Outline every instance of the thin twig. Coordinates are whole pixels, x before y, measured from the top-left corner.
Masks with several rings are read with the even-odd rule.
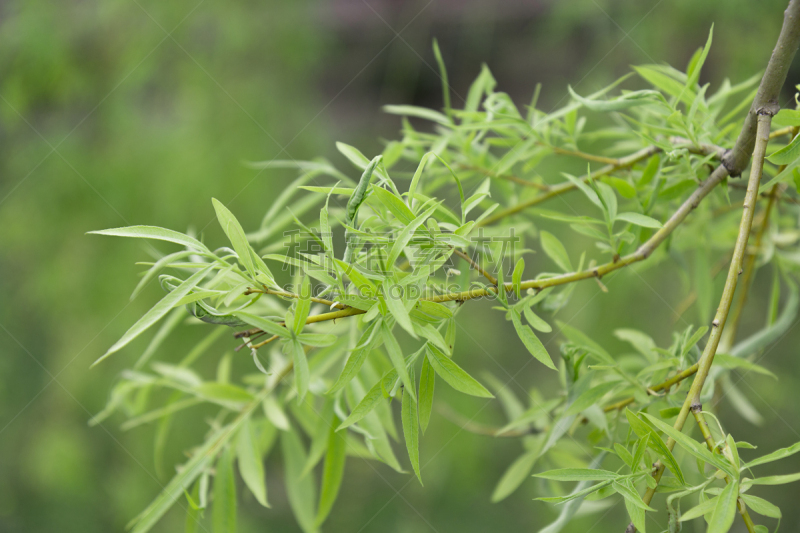
[[[772,115],[777,112],[774,105],[760,111],[751,171],[744,203],[742,219],[722,297],[714,319],[708,341],[698,364],[698,370],[674,426],[679,432],[683,427],[690,411],[693,407],[700,404],[700,393],[711,368],[725,323],[731,306],[752,224],[755,205],[762,174],[764,158],[769,138],[769,131]],[[659,460],[655,466],[654,477],[657,485],[664,473],[664,464]],[[648,488],[642,499],[648,505],[656,492],[656,488]],[[667,446],[671,451],[677,442],[670,437],[667,442]],[[796,2],[800,7],[800,1]]]
[[[454,254],[457,255],[468,262],[472,268],[482,274],[491,284],[497,286],[498,280],[479,265],[466,253],[458,249],[454,248]]]
[[[519,203],[486,218],[477,224],[476,227],[482,227],[496,222],[559,195],[577,188],[573,182],[566,182],[561,184],[550,186],[546,192],[538,195],[524,202]],[[659,146],[648,146],[628,156],[612,160],[613,162],[581,178],[582,181],[587,182],[610,174],[615,171],[627,168],[656,154],[663,151]],[[703,145],[697,146],[687,143],[687,145],[679,144],[675,148],[684,148],[702,155],[715,154],[721,157],[721,148],[711,145]]]
[[[543,279],[525,281],[520,284],[520,290],[548,288],[586,279],[599,278],[614,271],[645,259],[668,237],[699,204],[728,174],[724,166],[720,165],[712,173],[682,204],[662,227],[633,253],[608,263],[589,269]],[[477,288],[461,292],[447,293],[421,299],[441,303],[452,301],[465,301],[497,294],[498,287]],[[308,317],[306,324],[337,319],[362,314],[366,311],[351,307]],[[239,336],[252,335],[261,330],[254,329],[235,334]],[[513,284],[507,282],[502,288],[507,292],[514,290]]]

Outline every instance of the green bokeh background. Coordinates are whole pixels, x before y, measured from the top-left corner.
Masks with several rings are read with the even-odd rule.
[[[94,370],[88,368],[161,294],[155,283],[131,303],[139,260],[149,260],[148,250],[139,243],[84,235],[86,231],[136,223],[202,231],[210,242],[223,242],[209,198],[226,202],[247,228],[255,228],[275,195],[292,179],[291,173],[261,173],[243,166],[242,161],[325,156],[356,176],[334,146],[335,139],[359,146],[371,158],[399,128],[398,118],[380,113],[383,103],[405,103],[441,107],[441,91],[429,43],[437,36],[449,69],[455,106],[484,61],[519,105],[527,103],[537,82],[543,83],[541,110],[566,103],[566,84],[586,94],[627,72],[631,64],[668,62],[682,69],[714,23],[714,43],[702,77],[715,88],[725,76],[739,82],[764,67],[782,20],[783,0],[653,0],[467,1],[221,1],[86,0],[81,1],[3,0],[0,6],[0,226],[0,532],[117,532],[153,498],[168,477],[153,470],[152,427],[122,433],[118,417],[91,429],[86,421],[103,406],[117,373],[134,361],[147,341],[139,341]],[[437,414],[422,442],[425,487],[377,463],[349,460],[343,489],[325,531],[533,531],[556,516],[553,508],[533,500],[536,483],[529,482],[501,504],[488,503],[495,482],[522,449],[518,441],[471,435]],[[676,266],[665,266],[613,280],[606,295],[591,281],[581,285],[559,316],[613,350],[628,350],[611,332],[620,327],[639,328],[667,346],[672,331],[699,321],[694,308],[677,317],[674,310],[688,290]],[[737,437],[770,450],[800,440],[798,330],[792,330],[761,361],[781,375],[779,383],[752,375],[739,386],[766,418],[761,429],[741,420],[724,402],[718,407],[722,421]],[[548,391],[553,378],[531,360],[500,315],[483,302],[463,312],[457,349],[467,368],[488,370],[521,396],[534,384]],[[279,456],[267,463],[271,511],[244,495],[239,517],[241,531],[297,531],[283,492]],[[487,423],[500,418],[500,406],[451,394],[443,386],[437,394],[464,415]],[[760,271],[741,328],[745,335],[764,324],[770,275]],[[622,504],[572,523],[570,531],[619,531],[625,520]],[[202,435],[202,416],[176,425],[167,455],[171,465]],[[782,507],[789,531],[800,521],[795,488],[767,487],[760,493]],[[201,332],[188,329],[164,346],[165,359],[180,357]],[[156,530],[180,531],[183,515],[174,510]],[[800,471],[800,459],[792,458],[772,470]],[[219,356],[234,342],[226,337],[215,346]],[[792,68],[787,86],[800,82],[800,69]],[[556,335],[544,339],[556,354]]]

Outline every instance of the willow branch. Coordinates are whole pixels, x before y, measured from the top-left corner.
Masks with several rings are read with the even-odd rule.
[[[697,373],[699,366],[696,362],[695,364],[680,372],[674,376],[668,379],[663,382],[648,388],[648,394],[670,389],[674,385]],[[609,405],[604,408],[604,412],[609,412],[622,409],[635,402],[635,398],[632,396]]]
[[[756,140],[752,163],[739,231],[719,307],[712,323],[709,338],[698,364],[698,369],[688,394],[675,423],[674,428],[681,431],[691,409],[700,405],[700,396],[703,386],[711,368],[725,323],[730,309],[741,268],[746,247],[752,225],[754,211],[763,169],[763,163],[768,141],[772,114],[776,113],[774,106],[760,110],[758,117]],[[664,463],[657,461],[653,476],[658,484],[664,472]],[[655,494],[656,488],[648,489],[642,499],[648,505]],[[667,446],[671,451],[677,442],[670,437],[667,442]]]
[[[745,261],[744,270],[741,280],[741,290],[731,313],[730,325],[725,331],[721,343],[724,352],[733,345],[742,311],[746,303],[750,287],[755,270],[755,264],[762,246],[764,236],[769,225],[770,216],[775,204],[780,198],[780,184],[775,184],[768,195],[768,201],[763,212],[753,248],[748,251]],[[793,126],[791,134],[793,138],[799,130]],[[785,169],[787,165],[782,165],[778,170],[778,174]]]
[[[497,285],[498,280],[487,271],[478,264],[466,253],[454,247],[454,254],[460,257],[469,263],[472,268],[480,273],[493,285]]]
[[[757,116],[761,109],[766,107],[778,108],[778,100],[780,92],[785,82],[788,71],[793,60],[800,41],[800,0],[791,0],[785,12],[781,31],[760,84],[734,148],[723,157],[723,163],[729,171],[730,175],[735,177],[740,175],[746,167],[756,143]]]
[[[635,252],[611,262],[585,270],[542,279],[525,281],[520,284],[521,290],[534,289],[538,290],[592,278],[598,279],[611,272],[648,258],[657,247],[666,239],[716,186],[728,175],[724,166],[720,165],[712,173],[681,205],[661,228],[638,248]],[[494,295],[499,291],[498,287],[476,288],[460,292],[453,292],[422,298],[424,300],[440,303],[455,301],[461,302]],[[351,307],[308,317],[306,324],[321,322],[363,314],[367,311]],[[261,331],[256,329],[235,334],[238,337],[249,336]],[[502,288],[507,292],[515,290],[512,283],[505,283]],[[292,294],[279,291],[284,295]]]
[[[566,182],[561,184],[550,186],[547,191],[532,198],[508,208],[486,218],[477,224],[476,227],[486,226],[564,193],[571,191],[577,188],[573,182]],[[648,146],[628,156],[617,159],[612,159],[611,163],[581,178],[582,181],[587,182],[610,174],[618,170],[628,168],[664,150],[657,146]],[[711,145],[702,145],[696,146],[690,143],[677,144],[675,148],[684,148],[702,155],[716,154],[721,157],[723,150],[719,147]]]

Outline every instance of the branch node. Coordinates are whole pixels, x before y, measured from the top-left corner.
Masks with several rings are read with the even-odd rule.
[[[735,168],[734,164],[730,160],[733,154],[732,149],[728,149],[724,151],[724,152],[720,162],[725,168],[728,172],[729,176],[733,178],[737,178],[741,176],[741,171]]]
[[[712,327],[719,327],[720,323],[718,319],[714,319],[712,322]]]
[[[770,100],[768,103],[758,109],[756,112],[757,115],[766,115],[771,117],[776,115],[780,111],[780,107],[776,100]]]
[[[693,402],[690,408],[693,413],[698,413],[702,411],[702,404],[699,402]]]

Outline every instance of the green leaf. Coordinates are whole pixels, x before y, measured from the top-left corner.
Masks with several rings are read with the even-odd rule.
[[[404,386],[401,403],[401,413],[403,432],[406,446],[412,467],[421,485],[422,484],[419,461],[419,428],[418,409],[416,401],[413,394],[413,391]]]
[[[604,481],[617,479],[619,474],[606,470],[586,468],[565,468],[563,469],[557,469],[544,472],[537,474],[533,476],[558,481]]]
[[[450,93],[450,87],[449,87],[447,71],[441,53],[437,40],[434,37],[433,44],[433,50],[438,66],[443,89],[443,101],[445,110],[448,116],[451,114]]]
[[[772,121],[773,125],[780,126],[800,126],[800,110],[786,109],[782,109],[773,117]]]
[[[327,451],[323,471],[318,512],[316,518],[316,525],[320,526],[327,518],[337,497],[342,483],[346,459],[347,440],[345,434],[340,434],[336,431],[339,419],[334,417],[329,433]]]
[[[452,124],[448,118],[443,114],[433,110],[426,108],[408,105],[386,105],[382,107],[384,111],[391,114],[415,117],[438,123],[447,126],[452,126]]]
[[[787,165],[797,160],[800,155],[800,135],[794,138],[788,145],[774,152],[766,158],[772,163],[778,165]]]
[[[559,326],[561,333],[565,335],[571,342],[586,349],[589,353],[593,355],[601,362],[608,365],[616,365],[616,362],[607,351],[581,331],[561,321],[557,321],[557,325]]]
[[[391,192],[381,187],[373,185],[372,189],[376,198],[403,224],[408,224],[414,220],[415,216],[411,209],[397,196]]]
[[[468,374],[449,358],[431,343],[426,343],[427,357],[431,365],[438,375],[446,382],[455,389],[466,394],[479,397],[490,398],[494,397],[486,388]]]
[[[295,383],[298,396],[298,402],[302,402],[308,390],[309,382],[310,378],[308,362],[304,348],[298,339],[293,339],[291,342],[294,365]]]
[[[207,247],[201,242],[196,239],[181,233],[171,230],[153,226],[130,226],[127,227],[116,228],[86,232],[89,234],[93,234],[158,240],[176,243],[202,252],[210,253]]]
[[[698,442],[658,419],[646,413],[642,413],[652,425],[665,433],[684,449],[692,455],[704,462],[708,463],[734,478],[738,479],[738,471],[726,460],[721,456],[715,455],[707,449],[706,445]]]
[[[724,533],[728,532],[734,520],[736,513],[737,502],[739,485],[737,480],[732,480],[724,489],[717,499],[717,503],[708,524],[707,533]]]
[[[230,448],[222,454],[217,462],[213,486],[214,499],[212,517],[213,533],[236,533],[236,489],[233,471],[233,452]]]
[[[304,275],[301,283],[299,295],[300,297],[297,302],[294,314],[294,332],[299,335],[303,329],[306,323],[310,309],[311,303],[311,291],[310,278]]]
[[[614,443],[614,450],[619,457],[633,470],[635,465],[633,456],[631,454],[624,446],[619,443]]]
[[[746,463],[746,467],[751,468],[755,466],[771,462],[785,458],[800,452],[800,441],[788,447],[777,450],[771,453],[755,459],[752,461]]]
[[[525,306],[527,307],[523,307],[523,313],[525,317],[530,326],[538,331],[542,332],[547,333],[552,331],[552,327],[548,323],[542,319],[531,310],[530,306]]]
[[[212,202],[216,212],[218,220],[223,230],[229,239],[240,261],[254,279],[256,274],[253,259],[253,253],[243,229],[231,211],[216,199],[212,198]]]
[[[394,369],[374,385],[353,409],[348,417],[337,427],[337,431],[344,429],[360,421],[375,409],[384,398],[384,389],[383,384],[388,380],[394,381],[397,375]]]
[[[325,347],[330,346],[336,343],[339,338],[333,334],[324,334],[302,333],[297,336],[297,338],[302,344],[315,347]]]
[[[571,519],[579,509],[586,495],[607,486],[610,482],[608,481],[600,483],[592,487],[587,488],[589,481],[584,481],[579,483],[567,498],[567,502],[563,507],[557,519],[544,528],[539,531],[539,533],[559,533]],[[589,466],[591,468],[595,468],[601,465],[604,458],[607,452],[602,452],[594,458]]]
[[[345,263],[339,259],[334,259],[336,263],[350,279],[360,293],[368,296],[372,296],[376,294],[377,290],[376,286],[363,274],[354,265]]]
[[[184,533],[196,533],[202,518],[201,509],[195,505],[190,504],[199,499],[199,482],[194,484],[192,492],[192,501],[185,511],[187,511],[186,516]]]
[[[540,231],[540,237],[542,248],[548,257],[555,262],[557,266],[566,272],[572,272],[573,270],[572,265],[567,252],[562,243],[554,236],[548,232],[544,231]]]
[[[224,404],[228,403],[239,404],[249,402],[255,398],[246,390],[240,387],[226,383],[212,382],[204,382],[193,389],[197,394],[212,401]]]
[[[436,155],[432,152],[427,152],[421,159],[419,164],[412,178],[408,193],[408,202],[409,206],[413,206],[413,202],[418,185],[425,167],[432,156]]]
[[[627,502],[646,511],[654,511],[656,510],[645,504],[638,492],[631,485],[629,480],[624,480],[621,482],[615,481],[612,482],[612,487],[625,498],[626,502]]]
[[[633,430],[640,438],[649,437],[647,443],[653,450],[657,452],[665,464],[682,485],[686,484],[684,476],[680,467],[672,453],[658,434],[648,425],[639,418],[633,412],[626,408],[625,413],[630,425]]]
[[[619,111],[642,105],[651,104],[659,101],[663,101],[663,97],[658,91],[650,90],[643,90],[628,92],[612,100],[594,100],[585,98],[575,93],[571,86],[568,86],[568,90],[572,98],[588,109],[595,111],[602,112]]]
[[[719,354],[715,354],[714,363],[723,368],[737,368],[749,372],[753,372],[771,377],[777,380],[777,376],[772,372],[764,367],[751,362],[747,360],[731,356],[727,354]]]
[[[514,270],[512,274],[512,285],[517,298],[520,299],[520,285],[523,272],[525,267],[525,263],[524,258],[520,257],[515,266]]]
[[[758,514],[772,518],[778,519],[782,519],[782,513],[779,507],[757,496],[746,494],[740,494],[740,496],[748,507]]]
[[[536,359],[549,368],[556,370],[556,368],[546,349],[530,327],[522,324],[519,314],[515,309],[511,309],[510,314],[513,325],[520,339],[528,350]]]
[[[395,262],[409,242],[417,228],[424,223],[426,219],[430,217],[439,205],[432,206],[401,230],[393,244],[386,261],[387,269],[391,269]]]
[[[794,473],[796,474],[781,475],[762,477],[746,481],[748,485],[780,485],[794,482],[800,480],[800,473]]]
[[[150,530],[184,492],[211,463],[220,449],[227,443],[234,433],[236,426],[232,424],[220,430],[211,436],[192,456],[182,467],[147,508],[134,519],[127,527],[133,527],[133,533],[145,533]]]
[[[384,322],[382,325],[382,332],[384,343],[390,359],[403,384],[406,389],[410,389],[410,393],[416,402],[416,396],[414,392],[414,388],[413,381],[410,376],[400,347],[389,326]]]
[[[369,186],[373,173],[383,157],[376,155],[364,168],[359,164],[356,165],[364,169],[356,188],[348,201],[346,208],[346,222],[351,225],[355,225],[357,213],[359,208],[364,201],[369,190]],[[347,146],[342,143],[336,143],[341,152]],[[350,158],[348,153],[342,152]],[[352,150],[356,149],[348,146]],[[361,157],[364,156],[358,152]]]
[[[257,437],[248,418],[243,422],[238,434],[236,451],[238,460],[238,466],[240,474],[246,485],[253,494],[258,502],[265,507],[270,507],[267,498],[267,491],[265,479],[265,473]]]
[[[714,25],[712,23],[706,43],[704,47],[697,58],[693,63],[687,74],[687,81],[684,90],[693,91],[695,86],[698,82],[701,70],[704,64],[709,52],[713,37],[713,31]]]
[[[682,514],[679,521],[688,521],[713,512],[718,502],[718,497],[714,497],[706,500]]]
[[[625,213],[620,213],[616,216],[616,220],[620,220],[634,224],[638,226],[649,228],[654,228],[658,229],[664,226],[657,220],[651,217],[641,214],[633,212],[623,212]]]
[[[565,415],[576,415],[593,405],[597,404],[599,400],[609,392],[618,387],[620,383],[618,382],[606,382],[598,385],[585,391],[575,399],[565,412]]]
[[[143,316],[102,356],[95,361],[92,365],[93,367],[128,344],[162,318],[185,296],[200,283],[212,267],[210,266],[200,270],[184,281],[177,287],[163,298]]]
[[[291,332],[286,328],[268,319],[243,311],[239,311],[232,314],[248,324],[262,330],[267,333],[289,339],[292,337]]]
[[[494,504],[504,499],[514,492],[529,476],[539,456],[538,450],[527,452],[518,457],[508,468],[499,481],[492,494],[491,500]]]
[[[646,533],[646,521],[645,510],[639,506],[634,504],[629,498],[624,498],[625,506],[632,523],[633,523],[639,533]]]
[[[414,338],[417,339],[417,334],[415,331],[403,298],[407,289],[398,285],[387,279],[382,286],[383,300],[390,315],[394,317],[398,325],[399,325]],[[400,291],[398,295],[396,291]]]
[[[340,390],[356,376],[368,354],[372,351],[376,336],[381,330],[382,319],[376,319],[363,332],[357,344],[350,353],[343,369],[335,384],[331,388],[327,394],[332,394]]]
[[[418,399],[419,421],[422,432],[424,433],[429,423],[432,411],[435,385],[435,372],[427,358],[423,359],[420,377]]]
[[[318,531],[316,523],[315,503],[316,497],[313,475],[302,475],[307,458],[303,444],[294,429],[281,433],[281,441],[285,467],[285,477],[286,491],[290,505],[299,525],[305,533],[314,533]]]

